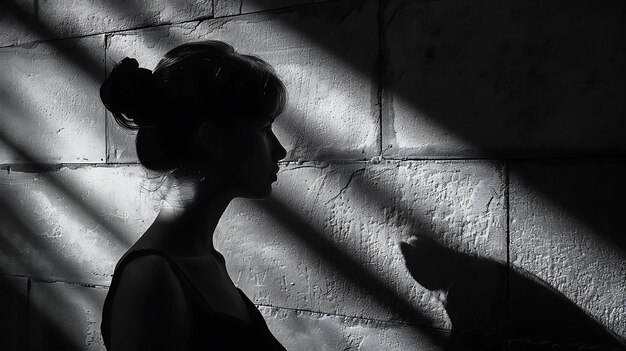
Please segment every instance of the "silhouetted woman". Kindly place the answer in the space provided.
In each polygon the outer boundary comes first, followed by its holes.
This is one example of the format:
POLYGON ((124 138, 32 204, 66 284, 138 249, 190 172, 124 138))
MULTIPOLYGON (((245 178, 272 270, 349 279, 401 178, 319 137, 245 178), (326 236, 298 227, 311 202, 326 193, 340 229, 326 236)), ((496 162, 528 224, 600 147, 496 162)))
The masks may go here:
POLYGON ((234 285, 226 270, 224 257, 213 247, 213 234, 219 219, 231 200, 236 197, 264 198, 269 195, 278 170, 278 161, 286 156, 286 152, 271 130, 273 120, 282 112, 286 98, 285 87, 268 64, 258 58, 236 53, 230 45, 216 41, 182 45, 168 52, 153 71, 139 67, 136 60, 127 58, 117 64, 100 90, 102 101, 122 127, 138 130, 136 143, 139 160, 147 169, 165 174, 163 207, 152 225, 118 262, 104 307, 101 329, 106 348, 113 351, 136 350, 285 350, 268 329, 262 315, 245 294, 234 285))

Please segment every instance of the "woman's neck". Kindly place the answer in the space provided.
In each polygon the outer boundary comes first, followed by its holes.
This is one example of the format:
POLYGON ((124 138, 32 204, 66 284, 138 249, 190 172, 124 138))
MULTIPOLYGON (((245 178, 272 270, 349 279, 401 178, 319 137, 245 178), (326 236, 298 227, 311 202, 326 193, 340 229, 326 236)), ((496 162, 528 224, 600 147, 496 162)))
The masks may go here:
POLYGON ((146 234, 150 231, 157 243, 173 255, 180 256, 195 256, 208 253, 214 254, 216 252, 213 242, 214 232, 223 213, 233 198, 226 191, 206 182, 193 179, 173 179, 165 195, 162 207, 155 221, 146 234))

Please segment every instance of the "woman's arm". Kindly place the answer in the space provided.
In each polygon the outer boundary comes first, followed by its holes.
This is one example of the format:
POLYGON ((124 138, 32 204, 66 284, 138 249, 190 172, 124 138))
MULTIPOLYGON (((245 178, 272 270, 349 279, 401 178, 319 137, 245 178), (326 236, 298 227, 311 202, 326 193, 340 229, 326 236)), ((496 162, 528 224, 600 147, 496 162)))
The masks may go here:
POLYGON ((147 255, 134 260, 124 268, 113 302, 111 317, 111 351, 166 350, 185 350, 191 334, 192 322, 192 316, 182 287, 165 259, 156 255, 147 255))

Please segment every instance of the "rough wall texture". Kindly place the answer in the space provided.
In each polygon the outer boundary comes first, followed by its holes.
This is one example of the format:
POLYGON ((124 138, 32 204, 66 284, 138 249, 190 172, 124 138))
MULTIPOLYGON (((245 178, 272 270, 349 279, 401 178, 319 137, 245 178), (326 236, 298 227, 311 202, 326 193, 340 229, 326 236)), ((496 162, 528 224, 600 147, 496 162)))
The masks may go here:
POLYGON ((571 1, 439 1, 361 0, 347 1, 265 0, 74 1, 6 0, 0 6, 0 222, 0 350, 103 350, 99 328, 101 308, 116 261, 150 224, 160 207, 155 183, 137 162, 132 136, 120 130, 105 113, 97 89, 112 66, 126 56, 135 57, 144 67, 153 68, 166 51, 181 43, 209 39, 227 40, 240 52, 256 54, 274 66, 286 83, 290 99, 286 112, 276 120, 276 133, 288 151, 271 198, 264 201, 234 200, 217 228, 216 247, 225 254, 231 279, 256 302, 275 335, 290 350, 550 350, 607 349, 626 334, 626 241, 621 219, 626 209, 625 160, 626 6, 621 2, 571 1))

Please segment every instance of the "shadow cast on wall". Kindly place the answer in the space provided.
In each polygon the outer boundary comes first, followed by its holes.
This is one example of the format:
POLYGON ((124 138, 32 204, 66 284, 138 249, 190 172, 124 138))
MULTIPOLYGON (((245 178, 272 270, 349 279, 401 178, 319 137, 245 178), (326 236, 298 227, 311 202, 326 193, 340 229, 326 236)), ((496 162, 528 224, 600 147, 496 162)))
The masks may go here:
POLYGON ((444 306, 452 324, 449 350, 623 350, 625 343, 588 315, 561 293, 537 277, 517 267, 512 267, 507 271, 506 263, 465 254, 445 247, 427 237, 413 238, 407 243, 399 243, 409 271, 417 283, 432 291, 445 291, 447 295, 444 306))

